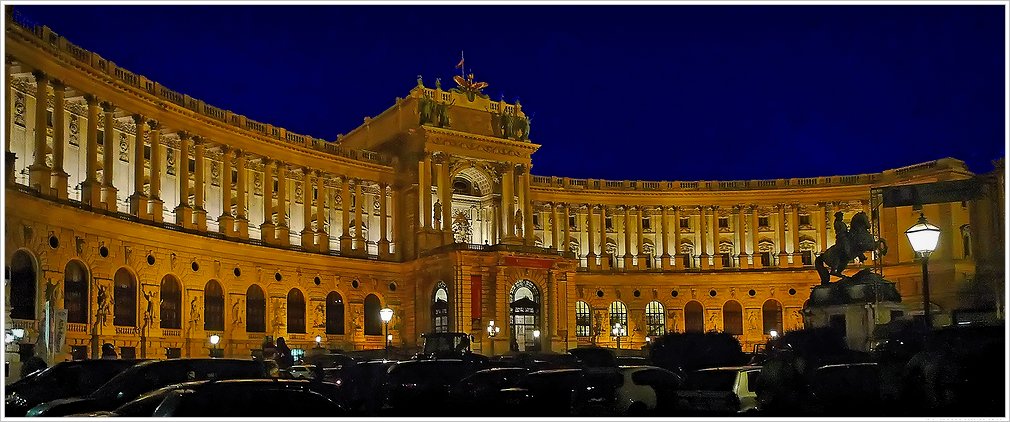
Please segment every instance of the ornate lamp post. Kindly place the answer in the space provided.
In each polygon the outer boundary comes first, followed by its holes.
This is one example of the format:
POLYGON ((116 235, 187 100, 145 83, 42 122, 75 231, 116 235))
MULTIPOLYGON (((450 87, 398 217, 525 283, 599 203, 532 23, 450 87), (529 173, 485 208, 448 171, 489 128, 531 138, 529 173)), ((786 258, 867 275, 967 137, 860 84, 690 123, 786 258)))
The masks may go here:
POLYGON ((318 336, 315 336, 316 347, 319 348, 321 348, 321 344, 322 338, 320 335, 316 335, 318 336))
POLYGON ((533 333, 535 346, 535 350, 539 352, 541 349, 540 340, 541 330, 537 329, 533 331, 533 333))
POLYGON ((385 330, 386 334, 385 339, 385 353, 387 360, 389 355, 389 349, 391 337, 389 333, 389 329, 388 325, 391 320, 393 316, 394 311, 387 307, 380 310, 380 316, 385 325, 385 330))
POLYGON ((905 231, 913 250, 920 256, 921 260, 923 287, 923 295, 924 319, 928 330, 932 329, 932 323, 930 309, 928 270, 928 260, 930 255, 935 249, 938 243, 940 232, 939 227, 931 224, 927 221, 922 212, 920 212, 920 217, 917 223, 905 231))
POLYGON ((491 350, 490 349, 491 356, 494 356, 494 344, 493 340, 494 338, 500 330, 500 327, 495 326, 494 320, 490 320, 487 329, 491 350))
POLYGON ((210 357, 221 357, 219 351, 217 347, 220 341, 220 336, 217 334, 212 334, 209 338, 209 342, 211 343, 212 347, 210 351, 210 357))
POLYGON ((620 350, 621 346, 620 347, 621 337, 627 334, 626 327, 624 327, 619 323, 615 323, 612 330, 612 336, 616 337, 617 341, 617 349, 620 350))

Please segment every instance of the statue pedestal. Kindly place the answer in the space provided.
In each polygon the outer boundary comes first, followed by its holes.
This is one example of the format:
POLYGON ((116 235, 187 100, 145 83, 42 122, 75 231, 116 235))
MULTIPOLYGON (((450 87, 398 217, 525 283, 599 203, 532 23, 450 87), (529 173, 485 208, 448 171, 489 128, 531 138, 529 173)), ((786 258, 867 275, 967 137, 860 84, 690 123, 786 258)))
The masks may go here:
POLYGON ((838 281, 825 285, 819 285, 812 288, 810 298, 803 310, 805 327, 811 328, 824 327, 832 327, 844 331, 847 344, 851 350, 870 351, 873 330, 879 325, 889 322, 894 311, 904 311, 900 296, 894 284, 873 273, 868 268, 850 277, 845 277, 838 281))

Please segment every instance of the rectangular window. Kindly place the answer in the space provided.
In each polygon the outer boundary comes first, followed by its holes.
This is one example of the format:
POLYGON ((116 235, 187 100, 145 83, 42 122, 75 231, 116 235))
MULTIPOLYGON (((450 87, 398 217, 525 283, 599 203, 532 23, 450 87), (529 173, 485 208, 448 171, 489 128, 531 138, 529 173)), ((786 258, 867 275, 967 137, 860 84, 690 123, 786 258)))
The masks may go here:
POLYGON ((651 218, 648 216, 642 218, 642 226, 644 230, 651 230, 651 218))
POLYGON ((539 216, 539 214, 535 213, 534 212, 533 219, 533 223, 535 227, 540 227, 539 216))
POLYGON ((680 228, 685 229, 686 229, 690 228, 690 222, 689 218, 685 217, 681 218, 680 219, 680 228))
POLYGON ((809 265, 813 265, 813 252, 811 251, 803 251, 801 252, 802 264, 806 266, 809 265))
POLYGON ((771 252, 761 252, 760 254, 761 264, 766 267, 771 265, 771 252))
POLYGON ((53 118, 53 111, 49 110, 47 110, 47 125, 50 129, 54 127, 53 118))
POLYGON ((196 166, 196 161, 194 160, 189 160, 189 166, 188 166, 190 174, 195 174, 196 166))
POLYGON ((149 145, 145 145, 144 150, 144 156, 145 160, 149 161, 151 158, 151 148, 149 145))
POLYGON ((728 217, 719 217, 718 220, 718 227, 721 228, 728 228, 728 217))
POLYGON ((104 138, 105 140, 104 131, 101 131, 101 130, 97 132, 97 138, 96 136, 97 144, 98 145, 104 145, 104 138))
POLYGON ((177 358, 181 358, 181 349, 179 348, 166 348, 166 358, 170 359, 177 358))
POLYGON ((761 227, 768 227, 769 225, 769 218, 767 217, 759 217, 758 220, 758 226, 761 227))
POLYGON ((683 267, 686 268, 692 268, 692 257, 688 254, 686 254, 682 256, 683 263, 683 267))
POLYGON ((276 192, 278 191, 279 185, 277 180, 274 180, 273 183, 273 191, 276 192))
POLYGON ((313 186, 312 193, 312 197, 313 201, 317 201, 318 199, 318 189, 314 187, 313 186))
POLYGON ((799 223, 801 226, 810 225, 810 216, 808 215, 800 215, 799 218, 799 223))
POLYGON ((727 268, 732 266, 732 261, 731 254, 729 253, 721 253, 722 266, 727 268))
POLYGON ((570 214, 569 218, 569 222, 568 223, 571 230, 575 230, 577 229, 576 218, 575 216, 571 216, 570 214))
POLYGON ((612 221, 613 221, 611 216, 607 216, 605 220, 605 226, 607 230, 611 230, 613 229, 613 225, 612 221))
POLYGON ((136 359, 136 347, 127 347, 123 346, 125 347, 121 347, 120 354, 120 359, 136 359))

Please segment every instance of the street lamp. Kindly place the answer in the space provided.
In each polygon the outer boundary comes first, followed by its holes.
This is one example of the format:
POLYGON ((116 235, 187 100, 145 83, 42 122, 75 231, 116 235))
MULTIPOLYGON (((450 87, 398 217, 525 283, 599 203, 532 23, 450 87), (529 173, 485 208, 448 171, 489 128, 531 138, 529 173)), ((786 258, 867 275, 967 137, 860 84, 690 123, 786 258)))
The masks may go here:
POLYGON ((500 327, 495 326, 494 320, 490 320, 487 329, 491 350, 491 355, 494 356, 494 349, 493 351, 494 345, 493 339, 500 331, 500 327))
POLYGON ((391 337, 389 334, 389 329, 388 325, 391 320, 393 316, 394 311, 387 307, 380 310, 380 316, 385 325, 386 336, 385 349, 385 355, 388 360, 390 341, 391 343, 391 337))
POLYGON ((321 344, 322 338, 319 334, 315 338, 316 346, 317 348, 321 348, 321 344))
POLYGON ((217 334, 213 334, 208 338, 212 346, 210 353, 210 357, 218 357, 218 351, 217 346, 220 341, 220 336, 217 334))
POLYGON ((771 330, 770 329, 769 334, 772 339, 776 339, 778 336, 778 332, 775 330, 771 330))
POLYGON ((535 344, 535 349, 536 351, 540 351, 540 338, 541 332, 538 328, 533 331, 534 340, 535 344))
POLYGON ((923 295, 924 319, 926 324, 927 330, 932 329, 932 324, 930 310, 928 270, 928 260, 930 255, 935 249, 938 243, 940 232, 939 227, 931 224, 927 221, 922 212, 920 212, 920 217, 917 223, 905 231, 913 250, 921 257, 921 262, 923 286, 923 295))
POLYGON ((619 323, 615 323, 612 330, 612 335, 617 338, 617 349, 620 350, 620 342, 622 336, 626 335, 626 328, 619 323))

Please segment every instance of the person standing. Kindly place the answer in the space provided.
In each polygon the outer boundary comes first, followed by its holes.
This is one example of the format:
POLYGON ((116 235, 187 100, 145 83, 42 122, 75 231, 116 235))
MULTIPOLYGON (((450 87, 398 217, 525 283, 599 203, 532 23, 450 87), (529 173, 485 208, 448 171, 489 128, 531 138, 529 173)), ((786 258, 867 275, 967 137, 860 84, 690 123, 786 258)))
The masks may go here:
POLYGON ((284 337, 278 337, 277 342, 277 350, 275 359, 280 369, 289 369, 293 364, 293 357, 290 348, 286 344, 284 337))

